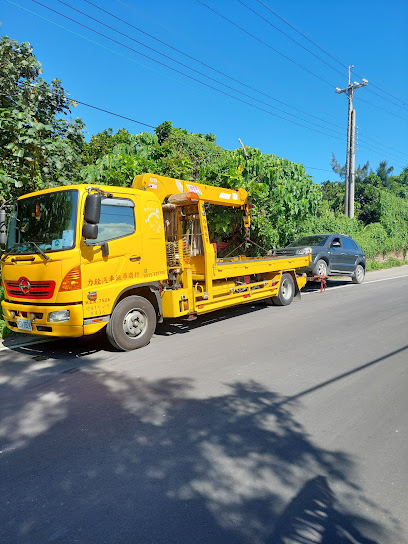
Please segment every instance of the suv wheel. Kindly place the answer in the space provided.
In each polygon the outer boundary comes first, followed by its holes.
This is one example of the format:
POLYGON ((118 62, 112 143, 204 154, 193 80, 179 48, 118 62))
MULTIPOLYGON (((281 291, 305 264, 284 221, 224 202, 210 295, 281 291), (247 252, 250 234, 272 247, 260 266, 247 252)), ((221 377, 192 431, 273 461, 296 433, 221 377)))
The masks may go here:
POLYGON ((325 260, 321 259, 319 259, 316 264, 315 269, 314 267, 313 273, 314 275, 318 275, 327 276, 328 274, 328 266, 325 260))
POLYGON ((360 284, 363 283, 365 275, 365 271, 363 266, 359 264, 357 266, 353 276, 352 277, 352 282, 356 284, 360 284))

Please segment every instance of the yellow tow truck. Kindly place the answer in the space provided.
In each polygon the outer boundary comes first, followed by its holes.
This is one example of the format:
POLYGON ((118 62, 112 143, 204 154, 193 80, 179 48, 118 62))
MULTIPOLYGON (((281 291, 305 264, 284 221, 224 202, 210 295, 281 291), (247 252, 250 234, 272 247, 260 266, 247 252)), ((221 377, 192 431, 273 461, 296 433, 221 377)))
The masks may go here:
POLYGON ((274 305, 289 305, 305 284, 306 278, 296 276, 295 270, 310 263, 310 254, 293 257, 270 256, 259 258, 238 257, 218 258, 216 246, 210 240, 207 219, 208 205, 235 207, 242 210, 247 234, 250 226, 248 195, 244 189, 232 190, 147 173, 135 177, 131 188, 104 186, 75 185, 44 190, 22 196, 17 201, 10 218, 6 248, 1 259, 2 278, 5 299, 2 303, 3 317, 11 331, 55 337, 76 337, 92 334, 104 328, 111 344, 120 350, 130 350, 146 345, 154 333, 157 323, 166 318, 194 319, 198 315, 235 305, 262 300, 274 305))

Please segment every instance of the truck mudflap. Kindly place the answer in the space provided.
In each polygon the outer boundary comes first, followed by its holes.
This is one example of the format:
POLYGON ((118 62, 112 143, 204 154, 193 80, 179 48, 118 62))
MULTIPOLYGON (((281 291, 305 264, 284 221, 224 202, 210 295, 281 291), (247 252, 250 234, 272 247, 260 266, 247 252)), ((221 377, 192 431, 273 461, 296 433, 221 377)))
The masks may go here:
POLYGON ((294 300, 296 301, 300 301, 301 299, 301 289, 305 286, 307 282, 307 278, 306 277, 302 275, 302 276, 297 275, 293 272, 291 272, 291 273, 294 278, 295 287, 295 291, 294 300))

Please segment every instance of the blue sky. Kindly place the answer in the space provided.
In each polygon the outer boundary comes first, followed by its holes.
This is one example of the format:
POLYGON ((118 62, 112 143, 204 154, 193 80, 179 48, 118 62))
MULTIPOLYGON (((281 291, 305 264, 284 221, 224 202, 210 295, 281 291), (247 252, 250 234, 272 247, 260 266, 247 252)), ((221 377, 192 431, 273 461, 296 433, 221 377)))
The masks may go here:
MULTIPOLYGON (((369 162, 374 169, 385 158, 398 174, 408 163, 408 32, 408 1, 391 0, 387 3, 374 0, 359 0, 338 2, 323 0, 275 2, 268 0, 236 0, 201 0, 205 4, 243 29, 238 28, 196 0, 156 0, 152 2, 137 0, 91 0, 94 4, 123 20, 119 21, 84 0, 40 0, 43 6, 31 0, 0 0, 1 33, 19 41, 29 41, 44 70, 43 77, 48 81, 57 77, 73 98, 154 126, 166 120, 191 132, 215 133, 218 145, 231 150, 239 146, 238 137, 247 145, 304 164, 316 182, 339 179, 329 170, 332 151, 340 163, 345 162, 347 111, 347 96, 335 94, 335 87, 347 86, 347 65, 355 64, 352 80, 368 79, 369 85, 355 93, 359 144, 355 164, 369 162), (127 25, 132 25, 219 71, 212 70, 127 25), (269 11, 268 7, 340 62, 331 58, 269 11), (45 5, 105 35, 101 36, 48 9, 45 5), (71 6, 99 20, 112 29, 73 10, 71 6), (270 25, 274 25, 304 46, 296 44, 270 25), (172 58, 202 73, 202 75, 176 63, 172 58), (156 49, 172 59, 166 58, 144 46, 156 49), (132 50, 139 51, 152 58, 144 57, 132 50), (175 72, 169 66, 192 77, 175 72), (324 63, 303 48, 323 59, 324 63), (297 109, 278 103, 273 98, 297 109), (168 66, 154 62, 153 58, 168 66)), ((144 130, 143 126, 79 105, 71 116, 83 118, 90 135, 109 127, 115 130, 124 127, 135 134, 144 130)))

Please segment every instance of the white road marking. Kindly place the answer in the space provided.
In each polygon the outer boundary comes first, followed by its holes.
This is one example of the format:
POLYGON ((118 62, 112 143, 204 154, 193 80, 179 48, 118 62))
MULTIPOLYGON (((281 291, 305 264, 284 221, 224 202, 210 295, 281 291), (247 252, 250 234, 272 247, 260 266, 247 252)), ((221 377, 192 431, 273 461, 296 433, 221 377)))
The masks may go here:
POLYGON ((387 281, 394 279, 402 278, 404 277, 408 277, 408 275, 398 275, 400 276, 395 276, 390 278, 386 278, 375 280, 373 280, 365 282, 363 283, 374 283, 378 282, 387 281))
MULTIPOLYGON (((384 278, 376 280, 364 281, 363 285, 380 282, 403 278, 408 276, 408 274, 404 274, 406 275, 401 275, 388 278, 384 278)), ((332 287, 327 287, 328 292, 329 291, 345 288, 353 284, 350 282, 343 285, 332 287)), ((320 288, 319 290, 306 292, 301 292, 302 296, 305 295, 313 294, 317 292, 320 292, 320 288)))

